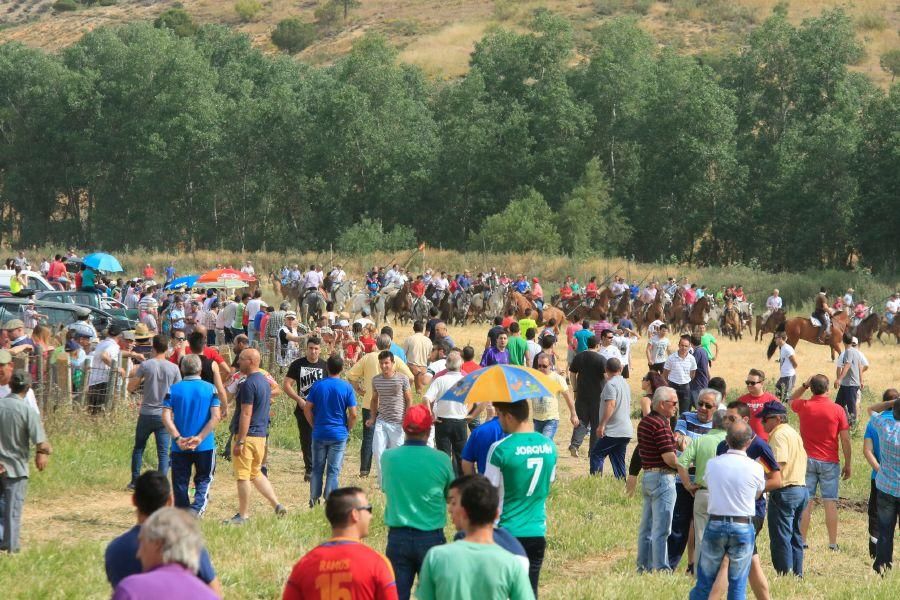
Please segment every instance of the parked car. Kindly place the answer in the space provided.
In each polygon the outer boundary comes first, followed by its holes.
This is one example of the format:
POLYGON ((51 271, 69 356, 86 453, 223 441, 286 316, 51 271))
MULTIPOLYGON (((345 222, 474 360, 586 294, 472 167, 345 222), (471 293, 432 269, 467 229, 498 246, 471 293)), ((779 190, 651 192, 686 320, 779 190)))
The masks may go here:
MULTIPOLYGON (((26 270, 22 272, 26 275, 28 283, 27 288, 39 292, 54 290, 54 287, 38 272, 26 270)), ((4 296, 9 295, 10 285, 10 280, 15 274, 14 270, 5 270, 0 270, 0 295, 4 296)))
POLYGON ((37 295, 37 299, 50 301, 74 304, 99 309, 120 319, 135 321, 140 317, 136 309, 127 309, 124 304, 117 300, 96 292, 76 291, 54 291, 43 291, 37 295))
MULTIPOLYGON (((35 301, 35 308, 39 313, 47 315, 47 319, 41 321, 56 328, 60 326, 67 326, 77 320, 81 315, 88 314, 95 329, 99 332, 113 323, 125 330, 133 329, 137 322, 130 319, 123 319, 96 308, 69 303, 56 302, 39 299, 35 301)), ((29 303, 28 299, 11 297, 0 297, 0 322, 5 322, 13 318, 22 319, 24 314, 24 308, 29 303)))

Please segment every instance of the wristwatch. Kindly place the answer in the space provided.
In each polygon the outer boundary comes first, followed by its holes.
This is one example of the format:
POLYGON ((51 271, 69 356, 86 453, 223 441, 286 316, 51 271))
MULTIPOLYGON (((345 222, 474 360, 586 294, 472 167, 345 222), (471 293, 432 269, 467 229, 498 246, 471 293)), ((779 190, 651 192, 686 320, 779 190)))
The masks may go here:
POLYGON ((182 436, 179 435, 175 437, 174 436, 173 441, 178 442, 181 438, 182 440, 182 436))

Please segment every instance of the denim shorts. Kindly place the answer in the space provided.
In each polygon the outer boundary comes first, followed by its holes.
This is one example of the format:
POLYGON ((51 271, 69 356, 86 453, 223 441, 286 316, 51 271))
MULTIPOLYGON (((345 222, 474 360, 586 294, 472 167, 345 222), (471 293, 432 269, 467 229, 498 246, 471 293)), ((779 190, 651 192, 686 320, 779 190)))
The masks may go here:
POLYGON ((824 500, 837 500, 840 475, 841 468, 839 463, 826 462, 808 458, 806 478, 806 485, 808 489, 810 499, 815 497, 817 485, 821 491, 821 498, 824 500))

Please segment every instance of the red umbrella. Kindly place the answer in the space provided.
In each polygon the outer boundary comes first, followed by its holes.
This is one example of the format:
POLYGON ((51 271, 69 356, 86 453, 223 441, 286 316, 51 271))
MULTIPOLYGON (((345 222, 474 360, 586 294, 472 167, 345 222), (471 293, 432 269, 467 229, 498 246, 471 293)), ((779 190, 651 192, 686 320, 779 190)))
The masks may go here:
POLYGON ((256 281, 256 278, 246 273, 232 269, 216 269, 202 274, 197 280, 195 285, 205 284, 210 287, 216 287, 235 288, 246 287, 248 283, 256 281))

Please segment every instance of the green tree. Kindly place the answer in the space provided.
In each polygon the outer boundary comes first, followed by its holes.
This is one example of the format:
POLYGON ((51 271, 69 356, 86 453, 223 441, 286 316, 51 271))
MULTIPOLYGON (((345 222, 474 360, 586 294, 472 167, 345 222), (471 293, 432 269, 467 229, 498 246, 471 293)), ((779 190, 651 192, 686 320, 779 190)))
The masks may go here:
POLYGON ((263 8, 262 3, 258 0, 237 0, 234 5, 234 9, 242 22, 250 22, 256 19, 256 18, 263 8))
POLYGON ((595 158, 588 162, 579 183, 565 198, 557 219, 558 229, 562 236, 562 249, 569 254, 575 256, 585 256, 591 254, 610 256, 621 254, 632 233, 632 229, 620 208, 613 203, 609 189, 609 185, 603 174, 599 159, 595 158))
POLYGON ((891 75, 891 82, 893 83, 900 72, 900 49, 895 48, 883 53, 880 58, 880 65, 882 69, 891 75))
POLYGON ((501 252, 514 252, 533 251, 547 253, 557 253, 561 246, 561 238, 553 221, 550 208, 539 192, 531 188, 524 188, 502 211, 487 218, 479 232, 470 235, 469 246, 485 247, 489 250, 501 252))
POLYGON ((178 37, 189 37, 194 35, 198 28, 189 13, 182 8, 170 8, 163 12, 154 22, 154 26, 158 28, 164 28, 172 30, 178 37))
POLYGON ((310 23, 306 23, 295 17, 280 20, 271 34, 271 40, 278 48, 291 54, 293 54, 301 51, 313 43, 316 38, 316 33, 314 25, 310 23))
POLYGON ((351 254, 367 254, 379 251, 391 252, 415 247, 416 241, 414 231, 410 228, 402 225, 396 226, 389 232, 384 232, 381 221, 365 218, 346 229, 338 238, 337 247, 340 252, 351 254))

